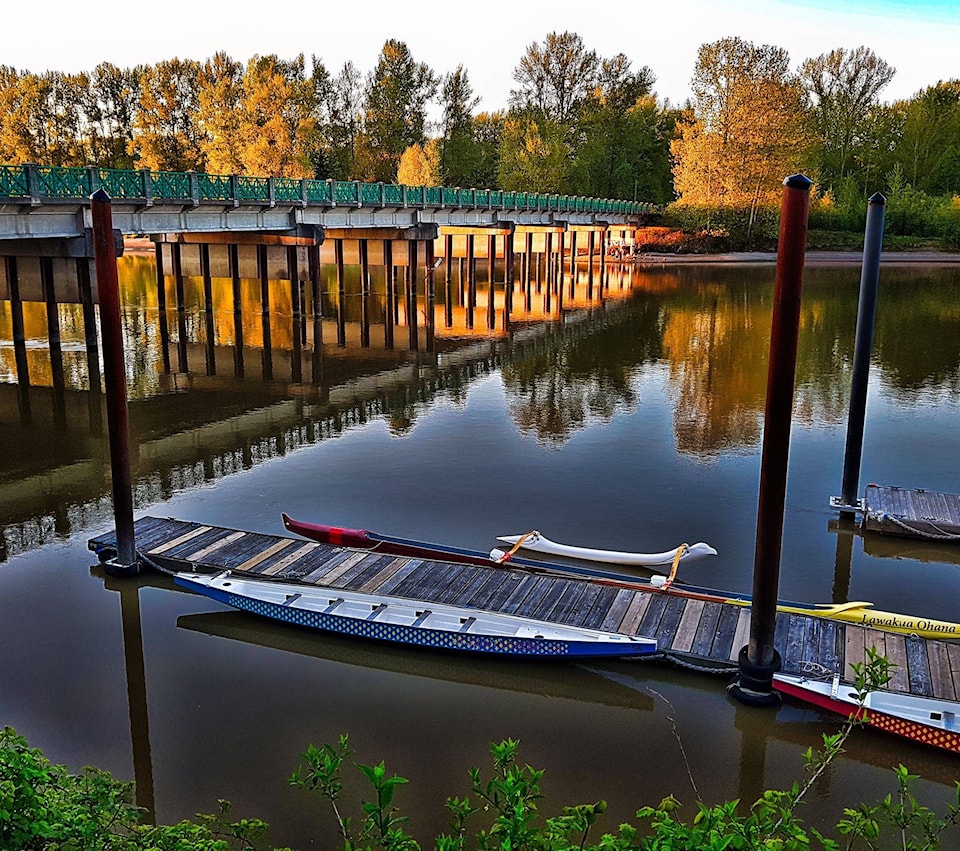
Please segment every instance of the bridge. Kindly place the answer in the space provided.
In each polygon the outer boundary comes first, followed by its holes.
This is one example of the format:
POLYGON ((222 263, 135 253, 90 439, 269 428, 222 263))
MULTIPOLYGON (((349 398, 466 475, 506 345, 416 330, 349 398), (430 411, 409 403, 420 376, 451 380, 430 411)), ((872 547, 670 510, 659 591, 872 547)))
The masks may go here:
POLYGON ((450 227, 502 227, 506 225, 633 227, 655 208, 644 202, 608 200, 565 195, 440 187, 416 187, 379 183, 170 172, 25 165, 0 165, 0 250, 9 253, 9 241, 56 239, 71 240, 72 256, 79 256, 90 228, 88 197, 101 188, 112 198, 114 227, 126 234, 193 233, 270 233, 276 236, 315 236, 324 229, 450 227))

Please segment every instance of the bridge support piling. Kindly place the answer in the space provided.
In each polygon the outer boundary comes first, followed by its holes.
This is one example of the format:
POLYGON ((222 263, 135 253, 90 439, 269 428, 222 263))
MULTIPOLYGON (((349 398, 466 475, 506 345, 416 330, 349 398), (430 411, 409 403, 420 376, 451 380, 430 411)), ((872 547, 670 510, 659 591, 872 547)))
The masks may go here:
POLYGON ((588 278, 587 295, 588 301, 593 301, 594 283, 594 269, 595 237, 595 232, 591 229, 588 234, 587 247, 587 255, 588 278))
POLYGON ((231 281, 233 308, 234 340, 234 376, 241 380, 244 376, 244 339, 241 280, 239 262, 239 247, 235 244, 229 244, 228 249, 228 263, 231 281))
POLYGON ((56 429, 66 429, 65 388, 59 310, 53 272, 53 262, 51 257, 40 257, 40 277, 45 302, 52 384, 54 389, 53 400, 53 416, 56 429))
POLYGON ((171 370, 169 347, 169 331, 167 317, 167 305, 165 279, 163 251, 163 244, 158 241, 155 245, 155 255, 158 305, 158 320, 161 342, 161 354, 164 374, 169 374, 171 370))
POLYGON ((409 349, 416 352, 419 346, 418 333, 418 294, 417 285, 418 263, 418 254, 419 240, 409 240, 407 250, 408 255, 407 270, 407 317, 409 336, 409 349))
POLYGON ((424 244, 425 248, 425 282, 426 324, 425 328, 426 340, 426 351, 432 353, 436 351, 435 338, 436 325, 435 316, 435 291, 434 272, 437 265, 434 256, 434 240, 426 240, 424 244))
POLYGON ((505 279, 506 283, 505 290, 504 319, 504 331, 509 333, 513 306, 513 297, 516 280, 515 275, 515 256, 514 235, 512 231, 504 236, 505 272, 505 279))
POLYGON ((263 245, 257 245, 257 257, 258 273, 260 281, 262 333, 262 376, 264 381, 272 381, 273 377, 272 360, 272 337, 269 273, 267 246, 263 245))
POLYGON ((205 343, 206 375, 211 376, 216 375, 215 329, 214 318, 213 293, 210 263, 209 245, 203 242, 199 247, 199 261, 204 293, 204 313, 206 344, 205 343))
POLYGON ((313 328, 311 381, 314 386, 320 386, 322 382, 323 370, 322 296, 321 292, 320 245, 315 245, 308 248, 308 262, 311 291, 313 328))
POLYGON ((344 261, 344 247, 342 238, 335 238, 334 247, 338 299, 337 310, 337 345, 342 348, 346 346, 346 295, 344 261))
POLYGON ((361 301, 361 314, 360 343, 361 347, 369 348, 370 344, 370 282, 368 241, 364 238, 359 240, 358 246, 360 269, 361 301))
POLYGON ((466 309, 465 322, 467 329, 473 329, 474 325, 474 311, 476 303, 476 272, 474 235, 472 233, 467 235, 466 263, 467 275, 466 309))
POLYGON ((489 279, 489 291, 487 317, 487 326, 488 330, 494 330, 496 326, 496 277, 495 273, 496 261, 496 236, 492 234, 487 236, 487 248, 489 279))
POLYGON ((182 270, 182 260, 181 247, 179 243, 171 243, 171 261, 172 271, 175 281, 175 291, 178 331, 178 341, 177 345, 178 357, 178 371, 182 373, 188 372, 187 331, 185 311, 185 295, 184 280, 182 270))
POLYGON ((444 294, 445 298, 444 305, 444 324, 447 329, 453 327, 453 284, 452 280, 453 248, 453 238, 452 234, 445 234, 444 239, 445 285, 444 294))
POLYGON ((730 694, 742 703, 767 706, 780 705, 779 693, 773 689, 773 674, 780 668, 781 660, 774 644, 791 423, 794 394, 801 293, 811 181, 802 174, 785 178, 782 201, 762 450, 749 644, 739 651, 739 677, 729 688, 730 694))
POLYGON ((393 261, 393 245, 392 240, 386 238, 383 242, 383 253, 384 257, 386 294, 385 299, 385 327, 384 332, 386 349, 390 350, 394 349, 394 333, 397 320, 396 313, 396 290, 395 269, 393 261))
POLYGON ((108 431, 111 465, 113 502, 117 545, 117 557, 105 565, 106 572, 117 575, 132 575, 139 572, 134 533, 132 488, 129 449, 128 422, 122 329, 116 256, 110 198, 102 189, 91 195, 91 213, 104 357, 108 431))
POLYGON ((20 295, 18 262, 16 256, 6 256, 5 267, 11 304, 12 329, 18 389, 17 393, 20 420, 24 424, 30 423, 32 419, 29 388, 30 384, 29 368, 26 351, 26 342, 22 300, 20 295))
POLYGON ((99 345, 96 322, 96 310, 93 299, 89 260, 85 258, 78 258, 75 262, 82 313, 87 364, 89 397, 88 402, 89 423, 92 434, 99 435, 102 430, 101 389, 101 377, 99 357, 99 345))

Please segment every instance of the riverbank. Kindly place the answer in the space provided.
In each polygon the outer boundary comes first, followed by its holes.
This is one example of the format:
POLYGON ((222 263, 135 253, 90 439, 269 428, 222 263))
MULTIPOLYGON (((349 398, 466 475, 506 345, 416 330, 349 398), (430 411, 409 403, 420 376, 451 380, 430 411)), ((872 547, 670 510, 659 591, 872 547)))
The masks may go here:
MULTIPOLYGON (((687 264, 737 263, 746 264, 775 263, 778 255, 774 252, 736 252, 709 254, 683 254, 647 252, 634 256, 634 264, 644 266, 687 264)), ((960 264, 960 253, 955 253, 928 251, 916 252, 905 251, 901 252, 882 252, 881 257, 881 265, 931 264, 936 265, 949 265, 960 264)), ((862 263, 863 256, 861 251, 807 251, 805 255, 805 265, 858 265, 862 263)))

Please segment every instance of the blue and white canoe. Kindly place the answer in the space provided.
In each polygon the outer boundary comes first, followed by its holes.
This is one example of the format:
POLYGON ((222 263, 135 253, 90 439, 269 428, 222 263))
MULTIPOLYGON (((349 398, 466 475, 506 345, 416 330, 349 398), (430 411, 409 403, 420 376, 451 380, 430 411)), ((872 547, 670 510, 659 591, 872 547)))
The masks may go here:
POLYGON ((654 639, 540 621, 522 617, 444 604, 438 604, 395 597, 299 584, 240 578, 225 570, 219 574, 174 573, 176 584, 236 608, 268 618, 318 630, 408 645, 493 655, 561 658, 620 657, 653 654, 658 649, 654 639))

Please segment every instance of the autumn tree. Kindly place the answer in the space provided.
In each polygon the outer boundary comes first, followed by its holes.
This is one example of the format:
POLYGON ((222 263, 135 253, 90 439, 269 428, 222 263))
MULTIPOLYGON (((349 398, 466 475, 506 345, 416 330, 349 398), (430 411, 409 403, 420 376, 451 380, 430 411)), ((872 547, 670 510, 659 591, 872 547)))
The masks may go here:
POLYGON ((416 144, 409 147, 401 156, 396 179, 397 183, 410 186, 441 186, 441 162, 440 139, 430 139, 422 145, 416 144))
POLYGON ((748 240, 760 208, 777 204, 783 177, 804 167, 807 156, 804 131, 804 94, 799 79, 790 71, 787 51, 771 45, 758 46, 734 36, 700 47, 692 83, 694 95, 692 120, 680 124, 678 137, 673 143, 675 189, 683 204, 742 208, 747 211, 746 231, 748 240))
POLYGON ((202 135, 199 115, 200 62, 175 58, 145 69, 141 82, 141 93, 131 150, 138 158, 140 167, 161 170, 185 171, 192 169, 203 170, 202 135))
POLYGON ((856 157, 859 149, 870 142, 865 134, 869 127, 868 116, 878 105, 879 92, 893 79, 896 70, 865 46, 852 50, 836 49, 804 62, 801 71, 802 81, 812 100, 810 118, 817 141, 819 181, 827 188, 849 177, 857 170, 856 157))
POLYGON ((360 143, 364 149, 358 165, 360 179, 375 181, 391 181, 394 177, 403 151, 415 144, 423 144, 426 138, 426 104, 436 95, 438 80, 427 65, 414 60, 405 43, 391 39, 385 42, 376 67, 368 77, 364 101, 364 134, 360 143))
POLYGON ((201 147, 206 168, 215 173, 228 174, 242 173, 242 148, 244 141, 240 132, 243 91, 243 65, 223 52, 219 52, 204 63, 200 72, 200 81, 198 94, 199 120, 202 133, 201 147))
POLYGON ((145 69, 141 66, 124 69, 105 62, 97 65, 89 77, 89 87, 83 109, 86 115, 86 131, 91 161, 111 168, 133 168, 135 163, 129 149, 133 140, 133 128, 140 95, 140 80, 145 69))

